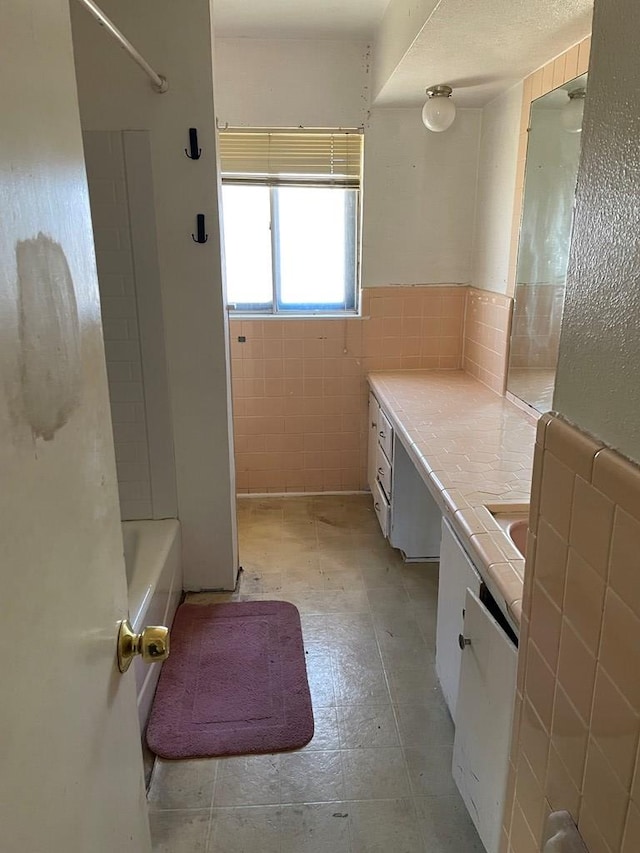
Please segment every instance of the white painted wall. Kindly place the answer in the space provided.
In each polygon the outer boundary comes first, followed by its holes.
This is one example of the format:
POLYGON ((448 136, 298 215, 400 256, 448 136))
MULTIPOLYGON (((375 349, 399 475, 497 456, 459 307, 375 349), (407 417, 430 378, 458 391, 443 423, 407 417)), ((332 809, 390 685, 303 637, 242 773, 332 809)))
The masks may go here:
POLYGON ((152 162, 155 184, 157 231, 175 450, 179 518, 182 525, 184 578, 187 589, 234 587, 237 564, 235 502, 229 369, 227 354, 228 327, 223 295, 215 166, 216 158, 213 95, 210 9, 208 0, 191 0, 187 15, 183 5, 167 0, 103 0, 102 6, 135 45, 169 79, 170 91, 160 96, 152 90, 146 77, 83 9, 72 3, 74 43, 82 123, 85 130, 147 129, 151 132, 152 162), (203 157, 194 163, 183 154, 190 125, 198 127, 203 157), (198 212, 206 213, 209 241, 197 246, 191 238, 198 212))
POLYGON ((420 109, 382 109, 373 111, 365 130, 364 202, 362 285, 368 287, 396 284, 470 283, 471 277, 471 252, 473 236, 478 149, 481 117, 479 110, 459 110, 454 124, 444 133, 431 133, 423 127, 420 109))
POLYGON ((635 0, 596 0, 589 82, 584 121, 581 160, 578 175, 575 216, 553 409, 634 460, 640 462, 640 259, 637 244, 640 222, 637 200, 640 193, 640 156, 637 141, 640 137, 640 56, 637 49, 637 34, 640 29, 640 7, 635 0))
POLYGON ((215 43, 215 80, 216 114, 222 124, 228 122, 230 126, 276 127, 358 127, 365 123, 369 105, 369 49, 366 43, 359 41, 239 39, 218 38, 215 43))
POLYGON ((220 122, 235 126, 365 126, 363 217, 362 283, 365 287, 402 284, 468 283, 471 279, 471 254, 480 118, 478 111, 461 110, 452 128, 444 134, 429 133, 421 123, 420 109, 369 110, 370 82, 369 53, 363 42, 304 40, 217 39, 216 44, 216 107, 220 122))
POLYGON ((473 253, 473 271, 472 282, 475 287, 501 293, 507 292, 513 213, 517 172, 518 145, 523 93, 523 86, 521 82, 483 108, 478 165, 478 180, 473 253))

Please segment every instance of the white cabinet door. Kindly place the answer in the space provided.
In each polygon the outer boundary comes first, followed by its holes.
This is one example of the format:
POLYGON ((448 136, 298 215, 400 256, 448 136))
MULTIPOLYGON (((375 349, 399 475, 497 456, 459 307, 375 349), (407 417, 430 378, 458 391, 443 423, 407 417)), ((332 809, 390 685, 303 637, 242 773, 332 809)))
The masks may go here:
POLYGON ((462 632, 466 592, 468 588, 479 595, 481 579, 449 523, 443 519, 440 558, 436 644, 436 671, 452 718, 456 723, 456 708, 461 660, 461 650, 459 644, 459 636, 462 632))
POLYGON ((368 462, 367 471, 368 475, 367 479, 370 490, 375 497, 376 491, 376 479, 377 466, 376 462, 378 445, 378 431, 379 409, 378 401, 370 391, 369 396, 369 410, 368 451, 368 462))
POLYGON ((463 651, 457 707, 453 762, 453 776, 487 853, 498 853, 505 793, 516 682, 517 651, 515 646, 474 593, 468 590, 465 601, 464 638, 468 642, 463 651))

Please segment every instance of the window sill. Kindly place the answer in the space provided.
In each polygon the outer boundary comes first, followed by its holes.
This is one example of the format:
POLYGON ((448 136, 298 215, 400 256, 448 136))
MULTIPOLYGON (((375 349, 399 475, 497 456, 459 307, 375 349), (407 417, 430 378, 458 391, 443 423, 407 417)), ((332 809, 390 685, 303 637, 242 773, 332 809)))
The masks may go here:
POLYGON ((229 319, 265 320, 302 319, 314 320, 331 319, 355 319, 363 317, 360 311, 332 312, 320 312, 316 313, 302 312, 271 313, 251 312, 228 310, 229 319))

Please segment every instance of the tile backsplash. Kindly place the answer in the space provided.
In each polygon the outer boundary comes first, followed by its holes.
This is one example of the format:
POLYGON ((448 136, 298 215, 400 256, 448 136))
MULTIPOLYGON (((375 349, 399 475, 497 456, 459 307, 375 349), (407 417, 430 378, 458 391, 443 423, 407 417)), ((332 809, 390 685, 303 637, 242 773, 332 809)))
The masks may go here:
POLYGON ((230 325, 237 485, 239 492, 298 492, 362 490, 366 488, 367 420, 367 373, 373 370, 396 369, 461 369, 463 357, 463 335, 467 287, 453 286, 395 286, 364 289, 362 299, 362 316, 349 318, 300 318, 232 319, 230 325))
POLYGON ((466 302, 463 368, 469 373, 499 394, 503 395, 505 387, 512 303, 512 299, 504 295, 469 287, 466 302))
POLYGON ((629 853, 640 850, 640 773, 638 748, 640 729, 640 468, 554 415, 545 415, 539 422, 535 456, 516 701, 509 784, 502 850, 511 853, 538 852, 544 818, 550 810, 566 809, 573 815, 590 853, 629 853))

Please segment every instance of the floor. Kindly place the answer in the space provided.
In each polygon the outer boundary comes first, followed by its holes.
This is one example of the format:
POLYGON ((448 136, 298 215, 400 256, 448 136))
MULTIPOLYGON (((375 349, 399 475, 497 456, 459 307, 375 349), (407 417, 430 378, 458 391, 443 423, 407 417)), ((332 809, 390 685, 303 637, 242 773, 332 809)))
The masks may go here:
POLYGON ((483 849, 451 778, 453 728, 433 670, 437 588, 436 564, 405 564, 382 537, 368 494, 301 498, 241 499, 238 504, 242 573, 239 591, 231 595, 191 594, 192 601, 285 599, 294 603, 301 613, 316 726, 315 738, 302 750, 284 754, 179 762, 157 761, 148 795, 154 853, 474 853, 483 849))

